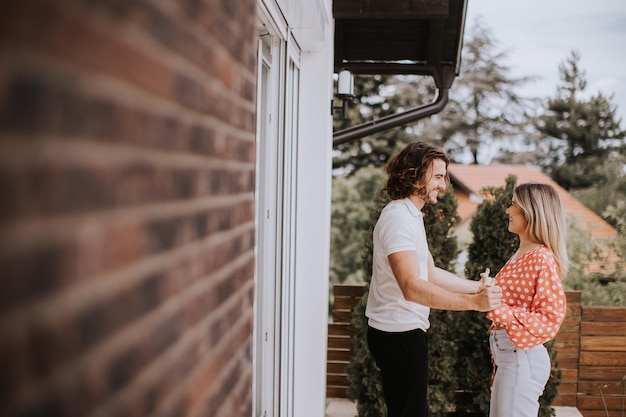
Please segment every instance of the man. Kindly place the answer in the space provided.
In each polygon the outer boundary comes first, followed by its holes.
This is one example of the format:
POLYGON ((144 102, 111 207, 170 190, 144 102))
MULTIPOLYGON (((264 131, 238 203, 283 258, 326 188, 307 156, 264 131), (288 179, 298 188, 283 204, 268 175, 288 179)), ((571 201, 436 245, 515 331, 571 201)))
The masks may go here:
POLYGON ((384 395, 389 417, 420 417, 429 414, 426 399, 428 376, 428 357, 426 337, 430 309, 489 311, 500 306, 501 288, 481 282, 463 279, 435 266, 427 243, 421 209, 427 203, 436 203, 439 192, 446 191, 449 182, 447 170, 449 159, 442 150, 422 142, 408 144, 401 152, 390 160, 386 168, 388 179, 385 189, 392 201, 383 209, 374 229, 373 271, 366 311, 368 319, 368 346, 382 374, 384 395))

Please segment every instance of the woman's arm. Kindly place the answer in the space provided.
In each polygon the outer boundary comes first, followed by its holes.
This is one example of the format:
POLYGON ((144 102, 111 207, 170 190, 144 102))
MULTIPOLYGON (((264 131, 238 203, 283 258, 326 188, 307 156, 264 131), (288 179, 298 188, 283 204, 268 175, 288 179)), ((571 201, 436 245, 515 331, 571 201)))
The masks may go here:
MULTIPOLYGON (((453 292, 435 283, 420 279, 420 268, 416 251, 400 251, 388 256, 391 268, 403 294, 406 300, 427 306, 432 308, 448 310, 468 310, 487 311, 500 305, 501 291, 499 287, 490 287, 485 291, 477 292, 478 282, 467 281, 475 285, 451 285, 455 287, 461 287, 469 289, 469 293, 453 292)), ((460 278, 455 277, 456 280, 465 281, 460 278)))

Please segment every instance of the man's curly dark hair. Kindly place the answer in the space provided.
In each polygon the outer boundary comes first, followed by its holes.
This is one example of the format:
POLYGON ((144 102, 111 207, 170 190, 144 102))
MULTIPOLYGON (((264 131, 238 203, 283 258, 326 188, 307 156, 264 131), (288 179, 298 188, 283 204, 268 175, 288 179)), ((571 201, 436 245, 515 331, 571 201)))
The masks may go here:
MULTIPOLYGON (((434 160, 440 159, 446 163, 446 169, 451 161, 442 149, 423 142, 416 142, 409 144, 396 155, 390 159, 385 168, 388 175, 388 179, 384 190, 392 200, 402 199, 414 195, 427 199, 425 192, 425 186, 428 181, 426 175, 434 160)), ((449 178, 446 172, 446 183, 449 183, 449 178)))

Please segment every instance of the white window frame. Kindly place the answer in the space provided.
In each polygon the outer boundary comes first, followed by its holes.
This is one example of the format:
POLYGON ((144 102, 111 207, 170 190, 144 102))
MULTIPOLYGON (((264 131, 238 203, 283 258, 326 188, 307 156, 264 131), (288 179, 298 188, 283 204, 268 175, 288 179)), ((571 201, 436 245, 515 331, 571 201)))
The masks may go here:
POLYGON ((296 171, 299 107, 300 50, 291 37, 285 40, 285 34, 289 32, 283 22, 282 28, 272 17, 272 11, 260 6, 259 23, 257 93, 257 146, 256 189, 257 261, 255 277, 256 285, 253 364, 254 368, 253 391, 253 417, 293 416, 295 315, 295 231, 296 171))

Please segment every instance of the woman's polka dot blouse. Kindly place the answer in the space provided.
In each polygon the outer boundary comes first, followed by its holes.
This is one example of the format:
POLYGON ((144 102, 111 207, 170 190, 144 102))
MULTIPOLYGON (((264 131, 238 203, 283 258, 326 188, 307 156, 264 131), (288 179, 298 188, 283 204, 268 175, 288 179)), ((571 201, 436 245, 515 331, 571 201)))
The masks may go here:
POLYGON ((540 246, 528 252, 514 261, 509 260, 495 277, 495 284, 502 288, 502 303, 500 307, 489 312, 486 317, 493 322, 491 328, 498 327, 504 327, 512 342, 521 349, 528 349, 544 343, 555 337, 564 319, 566 310, 566 297, 562 287, 557 264, 551 251, 544 246, 540 246))

